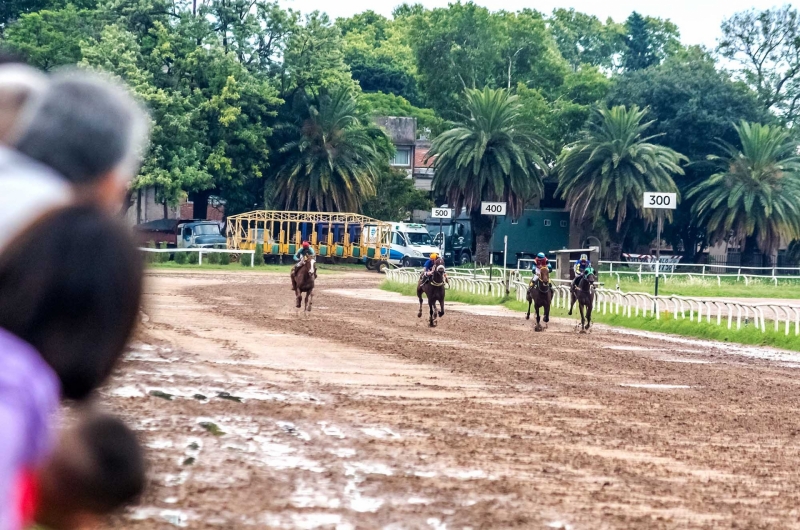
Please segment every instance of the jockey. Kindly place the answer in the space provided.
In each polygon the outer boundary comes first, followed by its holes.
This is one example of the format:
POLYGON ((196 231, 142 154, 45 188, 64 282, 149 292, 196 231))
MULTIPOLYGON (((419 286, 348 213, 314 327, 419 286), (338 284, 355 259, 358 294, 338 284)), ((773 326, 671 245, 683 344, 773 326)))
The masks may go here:
MULTIPOLYGON (((295 267, 293 267, 291 272, 292 290, 296 290, 296 285, 295 276, 297 271, 304 261, 304 258, 309 257, 315 257, 315 251, 310 245, 308 241, 303 241, 301 247, 295 254, 293 259, 296 263, 295 267)), ((314 273, 316 279, 316 270, 314 273)))
POLYGON ((306 256, 315 257, 315 251, 310 245, 308 241, 303 241, 301 247, 295 254, 293 260, 297 262, 296 267, 299 267, 302 262, 306 256))
POLYGON ((578 285, 582 276, 587 270, 592 268, 591 263, 588 258, 586 254, 581 254, 580 259, 575 262, 574 266, 575 278, 572 285, 575 289, 578 285))
POLYGON ((421 276, 421 280, 426 281, 433 273, 433 269, 435 268, 438 257, 438 253, 432 252, 430 255, 428 260, 424 263, 423 267, 423 271, 421 276))
POLYGON ((537 284, 539 280, 541 268, 546 266, 546 267, 550 268, 547 257, 543 252, 539 252, 534 260, 532 267, 533 272, 534 276, 531 281, 531 285, 537 284))

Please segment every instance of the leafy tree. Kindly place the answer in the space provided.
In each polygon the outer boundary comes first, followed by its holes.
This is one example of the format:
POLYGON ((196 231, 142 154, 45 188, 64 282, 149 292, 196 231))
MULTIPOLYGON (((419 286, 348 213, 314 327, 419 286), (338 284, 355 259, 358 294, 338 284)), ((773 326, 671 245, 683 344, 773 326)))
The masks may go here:
POLYGON ((364 215, 387 221, 395 221, 408 219, 414 210, 426 210, 434 206, 427 193, 415 188, 413 182, 403 171, 392 169, 387 169, 380 172, 375 183, 376 194, 365 202, 363 208, 364 215))
POLYGON ((576 218, 598 223, 605 220, 615 221, 616 235, 614 243, 614 259, 618 259, 630 224, 626 222, 630 214, 651 221, 655 218, 653 211, 643 209, 642 198, 645 191, 678 192, 672 175, 684 173, 679 164, 687 158, 671 149, 650 142, 653 138, 644 135, 654 122, 641 123, 647 111, 632 106, 629 110, 622 105, 611 109, 599 108, 586 129, 583 137, 563 150, 558 161, 559 192, 576 218))
POLYGON ((413 105, 404 98, 396 95, 378 92, 374 93, 364 93, 359 98, 359 108, 366 114, 373 116, 405 116, 417 118, 417 124, 419 129, 430 128, 433 134, 437 134, 444 130, 445 125, 442 119, 438 117, 432 109, 420 108, 413 105))
POLYGON ((0 4, 0 34, 9 24, 26 15, 29 14, 46 10, 59 10, 71 5, 75 10, 88 9, 94 9, 97 3, 96 0, 3 0, 0 4))
POLYGON ((9 48, 22 54, 33 65, 44 70, 49 70, 59 66, 75 64, 81 60, 81 42, 98 35, 98 15, 96 11, 80 9, 69 3, 65 8, 56 10, 45 10, 21 15, 17 21, 6 29, 4 36, 5 43, 9 48))
POLYGON ((798 145, 789 132, 781 127, 742 122, 736 127, 741 149, 723 141, 718 142, 723 155, 709 157, 717 166, 719 171, 690 191, 690 196, 698 197, 693 211, 707 227, 709 238, 712 243, 732 239, 743 250, 751 243, 755 243, 760 250, 769 255, 776 253, 782 240, 790 240, 800 237, 800 204, 796 201, 800 194, 800 157, 798 153, 798 145))
POLYGON ((294 139, 282 147, 281 151, 286 155, 286 160, 278 170, 276 186, 278 199, 285 208, 313 211, 360 211, 364 201, 375 194, 375 182, 392 154, 391 144, 383 131, 371 123, 359 112, 356 98, 346 89, 340 88, 331 94, 326 93, 305 104, 305 114, 293 128, 294 139))
POLYGON ((796 10, 787 5, 780 8, 774 8, 763 11, 750 10, 738 13, 723 22, 721 27, 723 35, 719 42, 718 50, 723 57, 739 65, 739 75, 752 88, 756 91, 764 107, 773 111, 787 124, 794 124, 800 112, 800 18, 796 10))
POLYGON ((562 56, 568 61, 573 70, 577 70, 581 65, 590 65, 610 69, 615 65, 614 57, 623 51, 625 46, 624 27, 610 19, 605 24, 593 15, 589 15, 570 9, 559 8, 555 9, 547 21, 548 25, 562 56))
POLYGON ((754 92, 742 84, 732 81, 726 72, 717 70, 712 57, 695 47, 668 59, 662 64, 642 71, 630 72, 618 77, 607 99, 609 105, 634 105, 648 109, 648 117, 654 120, 651 130, 655 136, 652 141, 686 155, 691 163, 684 167, 686 173, 674 177, 682 197, 681 207, 674 212, 674 222, 665 227, 664 236, 676 249, 683 247, 686 262, 696 262, 706 243, 705 227, 698 223, 691 210, 695 199, 686 196, 689 190, 710 176, 716 169, 706 161, 708 154, 716 152, 715 137, 733 144, 738 138, 734 125, 741 120, 756 121, 769 120, 769 115, 762 108, 754 92))
POLYGON ((528 128, 522 114, 518 97, 510 94, 505 89, 468 89, 465 93, 463 109, 464 120, 434 139, 428 156, 435 157, 433 185, 436 193, 445 196, 450 204, 459 212, 463 206, 471 214, 476 233, 477 261, 488 264, 491 224, 480 213, 480 201, 507 201, 510 215, 515 218, 521 215, 526 203, 543 192, 542 176, 546 167, 543 158, 547 152, 544 141, 528 128))
POLYGON ((677 52, 680 48, 678 28, 672 22, 650 17, 645 17, 634 11, 629 17, 625 24, 626 34, 625 38, 626 48, 623 53, 623 65, 625 70, 630 71, 641 70, 660 63, 667 57, 677 52))

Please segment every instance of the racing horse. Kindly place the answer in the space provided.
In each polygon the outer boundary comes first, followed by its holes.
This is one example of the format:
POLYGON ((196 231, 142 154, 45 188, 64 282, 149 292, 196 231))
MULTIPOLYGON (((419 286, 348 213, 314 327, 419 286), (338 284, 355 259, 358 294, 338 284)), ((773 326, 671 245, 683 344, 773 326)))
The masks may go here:
POLYGON ((304 313, 310 312, 312 308, 313 298, 313 291, 316 277, 315 258, 307 256, 304 256, 303 260, 299 266, 294 270, 292 280, 296 296, 296 308, 300 309, 302 302, 302 295, 306 292, 304 313))
POLYGON ((534 282, 528 288, 526 297, 529 305, 525 320, 530 319, 531 305, 533 302, 535 310, 536 323, 534 327, 534 331, 539 332, 544 329, 541 325, 540 312, 540 308, 544 308, 544 315, 545 329, 549 319, 550 309, 553 296, 549 275, 549 269, 546 265, 539 269, 539 279, 538 283, 534 282))
POLYGON ((594 284, 596 277, 592 268, 588 268, 581 276, 577 289, 574 286, 571 290, 571 304, 568 314, 572 315, 573 309, 576 301, 579 301, 579 308, 581 316, 581 333, 585 333, 590 328, 594 297, 594 284))
POLYGON ((428 301, 430 314, 429 321, 430 327, 437 327, 437 319, 436 302, 438 301, 441 310, 438 313, 438 317, 442 317, 444 314, 445 286, 445 278, 444 280, 445 268, 440 258, 438 259, 434 267, 433 273, 429 281, 421 280, 418 285, 417 292, 420 305, 418 314, 418 318, 422 318, 422 311, 423 301, 422 294, 425 293, 428 301))

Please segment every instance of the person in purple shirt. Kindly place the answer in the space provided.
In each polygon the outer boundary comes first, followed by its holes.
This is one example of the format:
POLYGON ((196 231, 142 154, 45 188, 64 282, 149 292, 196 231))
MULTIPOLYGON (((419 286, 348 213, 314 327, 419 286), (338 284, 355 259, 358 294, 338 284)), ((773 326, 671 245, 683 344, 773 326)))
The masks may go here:
POLYGON ((0 529, 16 530, 19 526, 17 489, 19 481, 50 454, 60 398, 83 401, 108 378, 135 327, 141 296, 143 265, 129 230, 96 206, 70 206, 46 214, 9 243, 0 255, 0 426, 0 529))

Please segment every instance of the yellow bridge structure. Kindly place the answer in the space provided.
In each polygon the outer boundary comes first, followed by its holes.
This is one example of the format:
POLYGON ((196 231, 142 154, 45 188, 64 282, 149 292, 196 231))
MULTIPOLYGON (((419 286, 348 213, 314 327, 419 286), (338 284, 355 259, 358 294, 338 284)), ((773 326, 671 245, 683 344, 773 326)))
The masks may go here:
POLYGON ((328 258, 364 260, 370 269, 379 268, 388 261, 392 229, 390 223, 353 213, 302 212, 258 210, 227 217, 227 248, 235 250, 255 250, 257 244, 263 245, 264 256, 293 256, 300 248, 303 241, 309 241, 318 256, 328 258))

